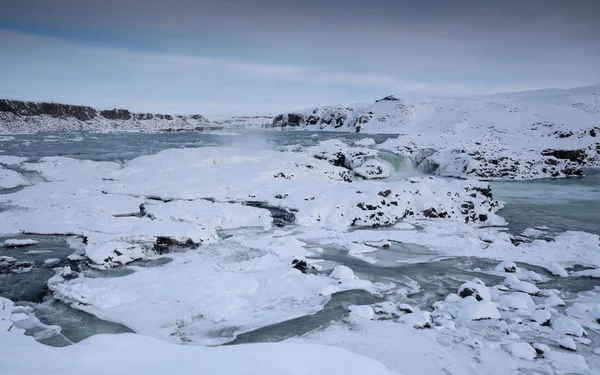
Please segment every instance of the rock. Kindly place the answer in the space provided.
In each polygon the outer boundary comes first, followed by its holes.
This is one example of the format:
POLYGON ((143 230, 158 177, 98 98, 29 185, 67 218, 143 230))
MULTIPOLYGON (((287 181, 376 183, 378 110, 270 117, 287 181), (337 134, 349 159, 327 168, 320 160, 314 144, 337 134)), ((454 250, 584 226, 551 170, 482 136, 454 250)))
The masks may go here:
POLYGON ((403 303, 397 305, 398 310, 404 313, 412 313, 416 311, 413 307, 407 304, 403 303))
POLYGON ((377 194, 385 198, 389 196, 392 192, 390 189, 386 189, 388 190, 381 191, 377 194))
POLYGON ((311 266, 309 266, 306 260, 302 258, 298 258, 300 259, 294 259, 292 262, 293 268, 298 270, 302 272, 303 273, 307 273, 311 270, 314 270, 315 268, 311 266))

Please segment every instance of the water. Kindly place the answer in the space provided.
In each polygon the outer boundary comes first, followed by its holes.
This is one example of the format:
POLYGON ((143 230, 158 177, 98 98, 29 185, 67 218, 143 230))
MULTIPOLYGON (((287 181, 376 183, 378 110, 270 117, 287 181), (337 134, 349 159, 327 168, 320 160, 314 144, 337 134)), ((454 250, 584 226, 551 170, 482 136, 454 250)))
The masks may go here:
POLYGON ((495 198, 506 202, 505 208, 498 213, 509 222, 509 229, 515 233, 521 232, 525 229, 536 226, 548 226, 551 233, 560 233, 568 230, 575 231, 582 231, 600 234, 600 170, 588 170, 584 178, 552 179, 517 182, 491 182, 493 194, 495 198))
MULTIPOLYGON (((498 283, 503 279, 488 273, 498 262, 481 258, 445 257, 417 244, 393 244, 389 249, 381 248, 367 255, 376 258, 379 262, 372 264, 348 255, 346 249, 339 247, 323 247, 324 251, 317 257, 328 270, 339 264, 350 266, 360 277, 378 283, 393 283, 397 286, 386 295, 375 296, 363 291, 349 291, 333 295, 331 301, 318 313, 265 327, 239 335, 231 344, 267 341, 279 341, 318 329, 343 318, 347 313, 347 306, 353 304, 369 304, 389 298, 428 310, 433 303, 456 291, 460 284, 476 277, 487 283, 498 283), (403 288, 405 293, 395 293, 403 288)), ((380 143, 393 136, 349 133, 301 132, 236 131, 235 134, 184 132, 154 134, 134 133, 99 134, 89 133, 69 133, 18 135, 11 140, 0 141, 0 154, 24 156, 34 161, 42 157, 55 155, 102 161, 126 161, 141 155, 152 154, 168 148, 222 146, 252 149, 284 149, 294 145, 311 146, 323 140, 337 138, 349 143, 368 137, 380 143)), ((0 295, 32 307, 35 314, 42 323, 59 325, 62 329, 61 335, 38 338, 45 344, 59 346, 77 342, 93 334, 129 332, 128 328, 115 323, 107 322, 48 298, 46 280, 55 274, 51 267, 44 267, 44 261, 51 258, 59 259, 58 267, 68 265, 76 269, 83 269, 86 277, 121 277, 136 271, 127 267, 103 271, 89 269, 66 259, 72 253, 63 236, 27 236, 40 241, 37 245, 24 249, 2 249, 2 254, 32 264, 31 272, 0 275, 0 295)), ((600 171, 589 171, 587 177, 577 179, 495 182, 491 184, 496 198, 505 201, 506 207, 499 213, 509 221, 509 230, 516 234, 530 227, 547 226, 553 234, 568 230, 580 230, 600 234, 600 171)), ((571 277, 565 279, 553 278, 543 269, 525 264, 519 265, 549 277, 548 281, 539 284, 540 288, 558 289, 572 294, 591 289, 599 284, 595 279, 571 277)), ((380 157, 394 166, 396 173, 390 180, 416 174, 410 161, 405 158, 382 152, 380 157)), ((169 257, 153 262, 139 263, 135 266, 153 267, 169 262, 169 257)), ((33 327, 27 333, 35 336, 42 329, 33 327)), ((281 225, 288 224, 282 215, 281 225)))
POLYGON ((101 161, 126 161, 142 155, 154 154, 165 149, 174 148, 219 147, 232 147, 250 149, 275 149, 293 145, 310 146, 315 145, 320 141, 331 139, 340 139, 346 142, 351 143, 364 138, 373 138, 377 143, 381 143, 387 139, 398 135, 368 135, 353 133, 323 132, 312 132, 306 131, 296 132, 250 131, 236 130, 235 133, 199 132, 137 133, 48 133, 15 135, 13 139, 0 141, 0 154, 28 157, 33 161, 45 156, 65 156, 74 158, 101 161))

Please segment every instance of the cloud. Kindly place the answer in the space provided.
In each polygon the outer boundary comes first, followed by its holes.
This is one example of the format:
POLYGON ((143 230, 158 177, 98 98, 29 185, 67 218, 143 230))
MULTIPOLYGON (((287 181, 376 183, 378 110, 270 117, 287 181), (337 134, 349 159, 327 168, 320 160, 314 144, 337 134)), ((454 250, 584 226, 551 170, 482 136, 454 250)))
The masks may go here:
POLYGON ((0 96, 73 102, 103 106, 126 106, 146 111, 174 110, 218 115, 228 113, 261 113, 319 105, 371 101, 385 95, 412 92, 442 95, 478 94, 549 87, 571 87, 599 83, 600 77, 597 62, 600 58, 600 27, 595 17, 600 11, 600 2, 589 0, 573 2, 550 0, 486 2, 465 0, 452 2, 437 0, 418 2, 384 0, 362 1, 212 0, 197 1, 109 0, 94 2, 67 0, 4 0, 0 20, 0 42, 3 46, 3 58, 0 62, 0 96))

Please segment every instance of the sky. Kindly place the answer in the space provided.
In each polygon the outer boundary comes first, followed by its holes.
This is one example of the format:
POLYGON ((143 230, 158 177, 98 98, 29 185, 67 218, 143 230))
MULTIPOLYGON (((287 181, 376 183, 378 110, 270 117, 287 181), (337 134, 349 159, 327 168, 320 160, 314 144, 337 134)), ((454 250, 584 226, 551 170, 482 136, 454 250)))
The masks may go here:
POLYGON ((124 108, 141 112, 189 114, 198 113, 212 119, 230 115, 273 114, 289 110, 342 103, 370 102, 388 95, 417 94, 448 96, 474 95, 545 88, 567 88, 600 84, 600 0, 516 0, 494 1, 478 0, 432 1, 373 0, 369 1, 265 0, 0 0, 0 98, 84 104, 102 108, 124 108))

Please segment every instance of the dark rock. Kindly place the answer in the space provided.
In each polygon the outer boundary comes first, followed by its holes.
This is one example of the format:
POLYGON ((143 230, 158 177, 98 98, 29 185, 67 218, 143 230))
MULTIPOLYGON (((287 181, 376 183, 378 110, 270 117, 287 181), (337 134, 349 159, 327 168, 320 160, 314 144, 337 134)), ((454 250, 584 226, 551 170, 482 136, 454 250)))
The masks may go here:
POLYGON ((575 150, 549 150, 551 149, 542 151, 542 155, 547 156, 552 156, 558 159, 569 160, 573 162, 578 162, 580 163, 584 161, 588 154, 583 149, 575 150))
POLYGON ((390 189, 386 189, 388 190, 381 191, 377 194, 380 196, 384 197, 384 198, 389 196, 392 192, 390 189))
POLYGON ((386 101, 398 101, 399 99, 392 95, 390 95, 378 100, 376 100, 376 104, 377 102, 386 101))
POLYGON ((435 208, 430 208, 423 211, 423 215, 428 218, 438 218, 439 216, 435 208))
POLYGON ((459 295, 461 298, 465 298, 469 296, 474 296, 474 297, 477 301, 481 301, 482 299, 482 297, 478 294, 476 290, 471 288, 465 287, 460 291, 459 295))

